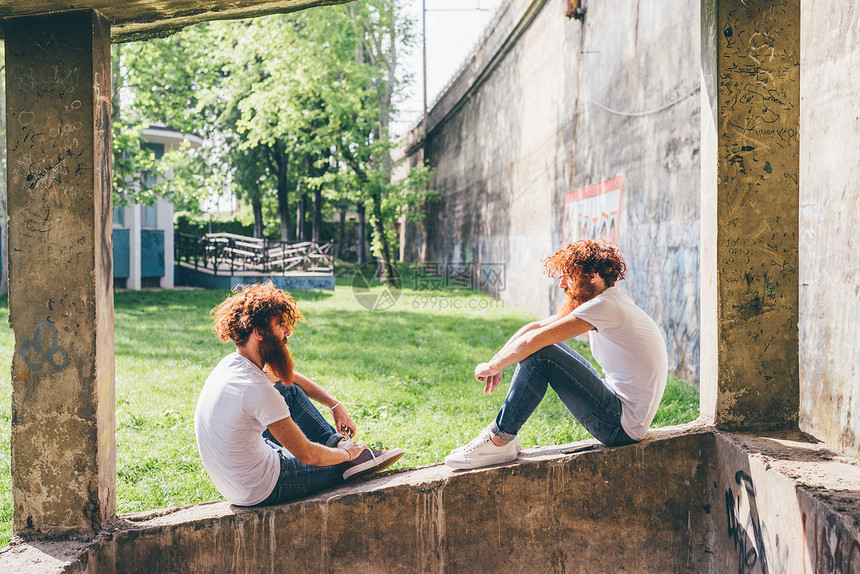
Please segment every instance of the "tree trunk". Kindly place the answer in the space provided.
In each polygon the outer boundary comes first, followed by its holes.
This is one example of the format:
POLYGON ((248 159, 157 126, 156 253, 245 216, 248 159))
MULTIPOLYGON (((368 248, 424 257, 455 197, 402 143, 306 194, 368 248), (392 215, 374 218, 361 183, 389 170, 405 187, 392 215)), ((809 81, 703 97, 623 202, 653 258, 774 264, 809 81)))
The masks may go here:
POLYGON ((312 241, 317 244, 321 244, 322 222, 322 195, 321 190, 318 186, 313 193, 313 215, 312 219, 313 223, 312 230, 312 241))
MULTIPOLYGON (((380 121, 377 130, 378 139, 385 140, 389 139, 389 129, 391 109, 391 101, 396 78, 396 26, 393 21, 388 34, 388 38, 390 60, 386 62, 387 66, 387 76, 380 99, 380 121)), ((379 246, 376 254, 378 259, 380 280, 385 284, 391 284, 395 279, 390 273, 392 266, 391 249, 385 231, 385 222, 383 218, 382 207, 381 188, 372 196, 373 223, 376 242, 379 246)), ((386 176, 385 181, 390 182, 391 177, 392 165, 390 150, 386 149, 382 155, 381 161, 383 172, 386 176)))
MULTIPOLYGON (((382 211, 382 198, 383 188, 376 188, 372 194, 372 219, 373 233, 376 246, 374 253, 377 257, 380 281, 384 284, 391 284, 394 279, 389 272, 391 268, 391 249, 385 231, 385 224, 382 211)), ((381 118, 380 126, 375 129, 375 135, 378 140, 381 132, 386 135, 388 119, 388 113, 383 99, 381 106, 381 118)), ((390 154, 387 150, 383 153, 382 160, 383 168, 388 175, 388 179, 390 182, 391 163, 390 154)))
POLYGON ((382 216, 381 198, 379 194, 374 194, 372 201, 373 224, 375 234, 379 247, 377 255, 379 271, 379 276, 382 283, 387 284, 391 284, 395 278, 390 274, 391 266, 391 260, 390 247, 385 233, 384 222, 382 216))
POLYGON ((287 167, 289 162, 289 158, 288 154, 282 153, 277 162, 278 174, 277 187, 278 209, 280 223, 281 241, 286 242, 290 241, 290 230, 288 194, 287 167))
POLYGON ((339 219, 338 234, 336 243, 334 247, 334 257, 336 258, 339 256, 341 247, 343 244, 345 237, 346 209, 346 207, 341 207, 339 211, 339 219))
POLYGON ((306 240, 306 227, 305 223, 307 200, 307 192, 303 185, 300 185, 300 194, 297 207, 297 212, 296 233, 297 241, 302 242, 306 240))
POLYGON ((365 239, 366 225, 366 210, 363 203, 359 203, 357 206, 358 216, 358 249, 357 253, 358 257, 358 264, 361 265, 366 262, 365 239))
POLYGON ((296 224, 299 229, 299 241, 307 241, 308 237, 307 230, 308 226, 306 221, 308 208, 308 194, 307 189, 302 189, 302 196, 299 202, 299 211, 296 217, 296 224))
POLYGON ((258 196, 251 197, 254 220, 254 237, 259 239, 263 238, 263 224, 262 199, 258 196))

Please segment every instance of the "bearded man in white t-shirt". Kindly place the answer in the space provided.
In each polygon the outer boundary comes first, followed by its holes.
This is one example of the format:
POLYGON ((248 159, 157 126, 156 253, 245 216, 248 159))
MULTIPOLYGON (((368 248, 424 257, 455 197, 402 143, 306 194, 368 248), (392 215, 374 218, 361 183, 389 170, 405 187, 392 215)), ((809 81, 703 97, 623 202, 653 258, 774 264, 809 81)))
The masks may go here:
POLYGON ((195 433, 203 465, 219 492, 231 503, 241 506, 269 505, 290 501, 339 484, 348 479, 387 468, 403 454, 402 449, 374 450, 358 444, 351 438, 357 431, 343 404, 310 379, 295 371, 287 341, 299 321, 304 319, 294 299, 269 281, 236 290, 212 311, 215 331, 223 342, 232 341, 237 350, 223 358, 209 376, 200 395, 194 417, 195 433), (330 408, 335 425, 329 424, 310 400, 330 408))
POLYGON ((520 451, 517 433, 544 397, 548 385, 552 387, 568 410, 594 437, 607 446, 632 444, 643 439, 659 405, 666 383, 668 363, 665 341, 654 321, 614 284, 626 274, 626 265, 617 247, 604 241, 584 240, 570 243, 543 261, 546 275, 558 279, 566 297, 560 313, 529 324, 518 330, 489 362, 479 364, 475 371, 476 380, 485 383, 484 394, 493 394, 506 367, 517 364, 506 399, 495 420, 470 443, 451 452, 444 462, 455 468, 476 468, 514 460, 520 451), (592 354, 604 371, 605 379, 601 377, 591 364, 563 342, 589 332, 592 354))

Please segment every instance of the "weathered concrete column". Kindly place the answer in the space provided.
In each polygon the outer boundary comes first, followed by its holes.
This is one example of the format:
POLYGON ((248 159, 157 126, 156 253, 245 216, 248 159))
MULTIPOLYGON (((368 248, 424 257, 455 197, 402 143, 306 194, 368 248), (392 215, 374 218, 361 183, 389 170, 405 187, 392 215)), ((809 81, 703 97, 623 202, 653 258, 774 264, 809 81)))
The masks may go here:
POLYGON ((14 334, 11 450, 15 532, 25 537, 50 536, 93 530, 115 513, 115 453, 112 261, 111 242, 110 32, 108 22, 95 11, 78 11, 47 16, 7 19, 5 25, 8 138, 9 280, 10 321, 14 334))
POLYGON ((702 175, 701 412, 720 428, 742 430, 787 428, 797 426, 799 400, 798 335, 798 263, 800 60, 800 0, 757 1, 731 0, 702 0, 702 112, 702 175))

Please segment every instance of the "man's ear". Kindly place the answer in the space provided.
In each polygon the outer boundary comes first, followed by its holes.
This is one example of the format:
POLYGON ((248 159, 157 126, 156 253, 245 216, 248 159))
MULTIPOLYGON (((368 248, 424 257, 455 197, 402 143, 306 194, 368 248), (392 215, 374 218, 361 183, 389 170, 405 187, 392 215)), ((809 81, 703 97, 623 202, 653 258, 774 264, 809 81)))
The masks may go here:
POLYGON ((264 335, 265 335, 262 330, 257 327, 253 327, 252 334, 258 341, 262 341, 264 339, 264 335))

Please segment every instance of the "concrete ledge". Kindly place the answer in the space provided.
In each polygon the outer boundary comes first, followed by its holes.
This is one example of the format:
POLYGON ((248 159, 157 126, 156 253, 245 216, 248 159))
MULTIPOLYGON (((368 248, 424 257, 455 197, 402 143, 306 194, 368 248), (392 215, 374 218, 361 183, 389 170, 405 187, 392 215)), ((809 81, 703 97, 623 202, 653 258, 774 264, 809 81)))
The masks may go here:
POLYGON ((626 447, 565 454, 564 447, 527 448, 517 462, 473 471, 455 471, 439 464, 382 475, 293 503, 265 508, 237 508, 223 502, 124 516, 90 542, 41 542, 13 545, 0 553, 0 571, 57 572, 324 572, 437 571, 442 572, 545 571, 590 572, 723 572, 743 566, 743 572, 849 572, 859 568, 860 464, 803 435, 750 436, 726 434, 696 424, 652 431, 644 442, 626 447))
POLYGON ((729 564, 740 572, 806 573, 810 572, 851 573, 860 571, 860 463, 812 437, 798 432, 787 432, 753 436, 716 432, 717 469, 707 496, 714 500, 713 524, 710 530, 709 546, 714 561, 709 572, 723 572, 729 564))

